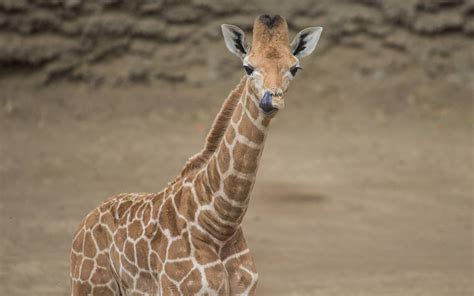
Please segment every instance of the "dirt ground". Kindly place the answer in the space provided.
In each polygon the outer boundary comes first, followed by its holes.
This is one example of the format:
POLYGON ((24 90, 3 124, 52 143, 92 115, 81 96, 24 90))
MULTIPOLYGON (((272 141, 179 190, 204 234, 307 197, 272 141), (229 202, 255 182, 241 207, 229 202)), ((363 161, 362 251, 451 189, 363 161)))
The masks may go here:
MULTIPOLYGON (((244 226, 248 242, 256 260, 259 273, 258 295, 447 295, 462 296, 474 295, 473 270, 473 184, 472 81, 457 76, 430 78, 408 59, 392 51, 390 61, 402 66, 388 73, 376 72, 387 57, 355 49, 336 49, 308 61, 305 69, 293 83, 287 98, 287 109, 278 114, 272 125, 244 226)), ((207 130, 220 104, 241 74, 237 71, 223 81, 215 80, 199 85, 160 83, 93 88, 87 85, 64 82, 48 87, 37 87, 29 77, 0 80, 2 92, 0 125, 0 295, 68 295, 69 250, 73 231, 84 215, 107 197, 121 192, 158 191, 177 174, 188 157, 200 149, 207 130)))

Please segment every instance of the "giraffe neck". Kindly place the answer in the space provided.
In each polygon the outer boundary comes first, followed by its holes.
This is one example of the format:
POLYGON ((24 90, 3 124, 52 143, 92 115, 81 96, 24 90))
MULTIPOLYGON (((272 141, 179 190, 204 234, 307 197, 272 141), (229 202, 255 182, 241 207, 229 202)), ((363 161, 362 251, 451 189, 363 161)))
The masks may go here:
POLYGON ((232 235, 239 226, 246 211, 249 201, 249 197, 255 181, 259 162, 263 149, 269 123, 271 118, 265 115, 258 105, 258 100, 248 80, 232 116, 230 122, 216 151, 210 158, 203 172, 205 176, 203 180, 211 196, 211 202, 214 210, 209 214, 209 223, 204 222, 202 226, 219 239, 224 240, 232 235))

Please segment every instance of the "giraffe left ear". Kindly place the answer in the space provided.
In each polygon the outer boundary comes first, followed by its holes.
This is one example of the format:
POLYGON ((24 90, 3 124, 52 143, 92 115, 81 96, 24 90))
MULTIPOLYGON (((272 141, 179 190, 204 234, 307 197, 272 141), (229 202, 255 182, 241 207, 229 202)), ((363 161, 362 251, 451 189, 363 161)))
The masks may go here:
POLYGON ((320 38, 323 28, 321 27, 310 27, 305 29, 304 29, 297 34, 293 40, 291 44, 291 49, 293 55, 299 58, 307 56, 313 52, 320 38))
POLYGON ((225 42, 226 46, 230 52, 232 52, 243 60, 247 53, 247 46, 245 42, 245 33, 238 27, 233 25, 223 24, 221 27, 225 42))

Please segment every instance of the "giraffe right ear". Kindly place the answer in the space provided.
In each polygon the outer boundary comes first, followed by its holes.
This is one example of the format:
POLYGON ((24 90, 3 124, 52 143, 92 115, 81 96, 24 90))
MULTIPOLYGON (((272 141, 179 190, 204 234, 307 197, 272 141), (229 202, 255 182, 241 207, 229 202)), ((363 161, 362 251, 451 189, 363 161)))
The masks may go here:
POLYGON ((238 27, 233 25, 223 24, 221 27, 224 38, 225 44, 229 51, 236 55, 243 60, 247 53, 248 48, 245 42, 245 33, 238 27))

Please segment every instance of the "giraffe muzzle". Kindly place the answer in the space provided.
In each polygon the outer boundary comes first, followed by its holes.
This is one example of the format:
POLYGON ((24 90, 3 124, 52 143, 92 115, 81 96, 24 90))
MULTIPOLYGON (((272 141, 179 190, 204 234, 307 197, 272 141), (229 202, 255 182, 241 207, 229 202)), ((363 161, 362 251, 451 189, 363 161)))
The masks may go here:
POLYGON ((274 96, 270 91, 266 91, 261 99, 259 103, 260 108, 262 109, 265 114, 272 114, 275 112, 284 108, 285 104, 284 100, 282 95, 278 96, 274 96))

